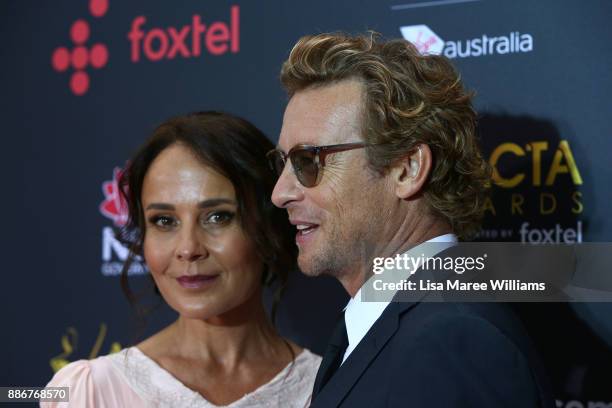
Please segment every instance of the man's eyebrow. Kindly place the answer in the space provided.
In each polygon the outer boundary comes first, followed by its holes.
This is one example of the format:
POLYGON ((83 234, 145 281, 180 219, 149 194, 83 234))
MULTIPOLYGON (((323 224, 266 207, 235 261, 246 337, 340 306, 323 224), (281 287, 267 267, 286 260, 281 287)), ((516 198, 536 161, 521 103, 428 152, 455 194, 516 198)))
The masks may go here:
MULTIPOLYGON (((215 207, 222 204, 226 204, 237 205, 236 201, 228 198, 214 198, 212 199, 205 200, 198 203, 198 208, 208 208, 215 207)), ((171 204, 165 203, 150 203, 146 208, 146 210, 174 210, 175 206, 171 204)))
MULTIPOLYGON (((309 140, 305 141, 298 142, 292 145, 288 150, 289 151, 295 147, 298 146, 317 146, 321 145, 309 140)), ((286 153, 286 151, 279 146, 281 145, 276 145, 275 150, 278 150, 284 152, 282 153, 286 153)))

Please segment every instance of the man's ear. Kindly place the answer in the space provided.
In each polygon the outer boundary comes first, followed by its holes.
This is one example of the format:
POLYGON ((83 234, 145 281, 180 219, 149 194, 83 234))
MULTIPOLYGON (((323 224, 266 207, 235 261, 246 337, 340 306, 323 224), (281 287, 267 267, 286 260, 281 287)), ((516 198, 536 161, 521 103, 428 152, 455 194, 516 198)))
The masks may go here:
POLYGON ((413 149, 409 155, 402 158, 392 167, 390 173, 397 197, 401 199, 408 199, 416 195, 423 187, 429 175, 432 165, 432 154, 428 145, 424 144, 420 144, 413 149))

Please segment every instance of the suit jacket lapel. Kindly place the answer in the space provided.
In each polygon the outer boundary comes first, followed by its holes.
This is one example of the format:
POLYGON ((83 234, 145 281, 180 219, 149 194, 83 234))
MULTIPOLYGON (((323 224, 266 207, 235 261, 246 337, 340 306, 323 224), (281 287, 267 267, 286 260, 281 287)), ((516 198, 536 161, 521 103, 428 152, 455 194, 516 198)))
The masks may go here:
MULTIPOLYGON (((399 317, 419 302, 431 292, 422 290, 417 292, 405 291, 399 291, 380 317, 374 324, 355 349, 335 373, 330 373, 334 360, 338 354, 338 350, 332 346, 331 341, 317 374, 313 391, 313 400, 310 408, 324 408, 337 407, 370 364, 397 330, 399 325, 399 317)), ((420 279, 429 278, 435 281, 436 277, 431 270, 418 269, 420 279)), ((452 272, 445 272, 437 276, 438 280, 447 278, 452 272)), ((436 255, 441 256, 450 252, 454 248, 447 248, 436 255)), ((338 335, 338 325, 332 338, 338 335)))
POLYGON ((338 369, 322 388, 319 380, 329 368, 322 365, 318 373, 311 407, 323 407, 328 408, 338 406, 346 395, 397 330, 400 314, 412 307, 417 302, 398 303, 392 302, 387 308, 343 364, 338 369))

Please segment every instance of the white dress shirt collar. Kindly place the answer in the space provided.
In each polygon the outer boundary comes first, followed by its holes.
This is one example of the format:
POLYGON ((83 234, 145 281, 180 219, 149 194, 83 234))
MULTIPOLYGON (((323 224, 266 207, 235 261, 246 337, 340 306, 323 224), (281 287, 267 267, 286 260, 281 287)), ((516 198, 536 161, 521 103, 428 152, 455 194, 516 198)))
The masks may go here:
MULTIPOLYGON (((376 321, 382 314, 390 302, 361 302, 361 287, 354 297, 350 299, 344 310, 345 312, 344 317, 346 326, 348 341, 348 346, 344 354, 343 363, 367 333, 376 321)), ((445 242, 452 243, 457 242, 457 236, 454 234, 447 234, 438 236, 426 241, 427 243, 436 242, 445 242)), ((421 244, 406 252, 420 251, 421 244)), ((429 254, 432 256, 436 254, 429 254)))

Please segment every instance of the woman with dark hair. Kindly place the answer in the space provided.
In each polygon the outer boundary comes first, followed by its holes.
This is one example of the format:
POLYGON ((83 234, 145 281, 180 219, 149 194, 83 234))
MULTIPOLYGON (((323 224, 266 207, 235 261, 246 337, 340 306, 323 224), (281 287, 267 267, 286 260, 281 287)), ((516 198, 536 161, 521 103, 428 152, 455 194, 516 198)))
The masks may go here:
POLYGON ((56 374, 49 386, 70 386, 70 404, 76 406, 269 407, 304 407, 308 403, 320 357, 280 337, 267 317, 262 300, 262 283, 278 280, 279 288, 286 282, 288 272, 294 267, 296 250, 286 216, 269 201, 275 178, 265 161, 265 153, 273 147, 270 141, 255 127, 243 119, 216 112, 202 112, 174 118, 161 125, 132 159, 122 177, 122 184, 129 207, 129 220, 125 236, 130 237, 131 257, 142 254, 161 297, 180 315, 174 323, 135 346, 114 354, 88 361, 82 360, 69 364, 56 374))

